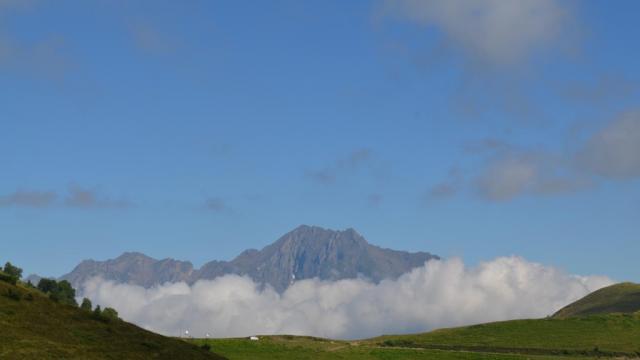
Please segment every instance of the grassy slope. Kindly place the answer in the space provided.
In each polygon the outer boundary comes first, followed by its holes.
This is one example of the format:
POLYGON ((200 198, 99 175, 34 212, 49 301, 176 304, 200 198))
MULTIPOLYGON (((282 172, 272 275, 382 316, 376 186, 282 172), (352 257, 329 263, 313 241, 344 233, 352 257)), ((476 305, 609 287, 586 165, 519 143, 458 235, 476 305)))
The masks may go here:
POLYGON ((518 320, 492 323, 456 328, 438 330, 424 334, 384 336, 370 340, 375 342, 407 347, 452 348, 481 351, 504 351, 537 354, 584 354, 597 355, 594 349, 611 354, 622 353, 632 356, 640 355, 640 314, 613 314, 563 319, 518 320))
POLYGON ((0 358, 19 359, 154 359, 223 359, 217 355, 194 346, 183 341, 162 336, 145 330, 123 321, 107 321, 94 318, 92 314, 71 306, 54 303, 38 291, 20 286, 17 287, 0 281, 0 358), (22 299, 18 301, 7 296, 8 291, 19 291, 22 295, 22 299), (27 299, 27 294, 31 294, 32 300, 27 299))
POLYGON ((335 341, 307 337, 281 336, 260 337, 260 341, 253 341, 238 338, 230 339, 197 339, 191 340, 197 344, 209 344, 212 350, 227 357, 231 360, 313 360, 348 360, 376 360, 380 359, 389 360, 421 360, 432 359, 455 360, 486 360, 490 359, 503 360, 522 360, 526 359, 541 360, 558 360, 575 359, 575 357, 539 356, 512 354, 482 353, 476 353, 465 351, 444 351, 432 349, 416 349, 380 347, 376 343, 335 341))
POLYGON ((554 314, 554 318, 564 318, 597 314, 618 313, 632 313, 640 310, 640 284, 626 283, 621 283, 604 288, 594 292, 579 300, 565 307, 554 314))

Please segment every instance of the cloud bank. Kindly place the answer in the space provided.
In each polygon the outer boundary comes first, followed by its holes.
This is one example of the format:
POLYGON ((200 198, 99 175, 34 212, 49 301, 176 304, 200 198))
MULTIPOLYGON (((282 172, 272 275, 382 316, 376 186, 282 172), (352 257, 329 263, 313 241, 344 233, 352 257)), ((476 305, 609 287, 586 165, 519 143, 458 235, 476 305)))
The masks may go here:
POLYGON ((122 318, 145 328, 167 335, 177 335, 187 328, 195 337, 209 333, 216 337, 245 336, 255 334, 285 334, 308 335, 336 338, 361 338, 391 333, 419 332, 436 328, 518 318, 543 317, 595 290, 612 283, 609 278, 600 276, 582 277, 568 274, 558 269, 527 261, 519 257, 501 257, 469 269, 460 259, 427 262, 423 267, 417 268, 395 280, 386 280, 376 285, 362 278, 330 282, 313 279, 296 282, 281 295, 270 288, 262 289, 248 277, 229 275, 211 280, 199 281, 190 286, 185 283, 169 283, 149 289, 134 285, 120 284, 94 277, 85 284, 82 295, 88 297, 95 303, 116 308, 122 318))

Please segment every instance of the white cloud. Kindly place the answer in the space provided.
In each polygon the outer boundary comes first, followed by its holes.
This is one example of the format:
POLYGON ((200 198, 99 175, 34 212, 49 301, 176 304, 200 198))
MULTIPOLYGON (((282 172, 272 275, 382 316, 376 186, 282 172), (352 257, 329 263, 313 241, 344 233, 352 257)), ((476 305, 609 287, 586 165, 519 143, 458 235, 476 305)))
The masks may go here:
POLYGON ((281 295, 269 288, 263 290, 249 278, 230 275, 189 285, 182 283, 167 284, 148 289, 133 285, 120 284, 95 278, 87 282, 82 295, 88 297, 95 303, 116 308, 124 319, 149 329, 168 335, 175 335, 187 328, 195 337, 210 333, 217 337, 244 336, 256 334, 286 334, 311 335, 335 338, 362 338, 388 333, 400 333, 424 331, 435 328, 517 318, 542 317, 550 314, 567 304, 599 288, 613 283, 609 278, 598 276, 582 277, 567 274, 558 269, 527 261, 518 257, 503 257, 468 269, 461 260, 431 261, 396 280, 389 280, 376 284, 360 279, 335 281, 305 280, 295 283, 281 295))
POLYGON ((522 0, 516 1, 494 0, 388 0, 383 3, 383 14, 434 27, 441 31, 448 40, 451 46, 476 61, 496 66, 512 65, 525 60, 536 52, 554 45, 567 33, 566 28, 571 22, 569 11, 559 0, 522 0))

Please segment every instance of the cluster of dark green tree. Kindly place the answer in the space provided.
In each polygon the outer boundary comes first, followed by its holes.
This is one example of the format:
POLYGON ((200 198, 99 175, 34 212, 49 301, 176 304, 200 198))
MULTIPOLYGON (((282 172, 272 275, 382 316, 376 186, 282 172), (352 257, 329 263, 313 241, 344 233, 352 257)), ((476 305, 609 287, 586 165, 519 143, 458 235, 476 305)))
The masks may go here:
POLYGON ((22 277, 22 269, 13 265, 9 262, 7 262, 4 267, 5 268, 0 268, 0 281, 4 281, 16 285, 17 281, 22 277))
POLYGON ((65 304, 77 306, 78 305, 75 298, 76 293, 75 290, 67 280, 58 281, 51 279, 41 278, 37 285, 37 289, 48 295, 51 300, 65 304))
POLYGON ((88 312, 92 312, 95 317, 108 320, 115 320, 119 319, 117 311, 113 308, 107 307, 103 310, 101 308, 99 304, 92 311, 92 305, 91 301, 87 298, 83 298, 83 300, 80 306, 81 309, 88 312))
MULTIPOLYGON (((67 280, 58 281, 51 279, 42 278, 34 288, 30 281, 24 285, 40 290, 42 293, 47 294, 50 299, 57 302, 74 306, 78 306, 76 299, 76 291, 67 280)), ((117 311, 109 307, 102 309, 99 304, 93 310, 91 301, 85 297, 80 305, 81 309, 92 313, 97 318, 103 320, 119 320, 117 311)), ((22 269, 8 262, 0 270, 0 281, 4 281, 16 285, 22 276, 22 269)), ((22 297, 13 296, 18 300, 22 297)))

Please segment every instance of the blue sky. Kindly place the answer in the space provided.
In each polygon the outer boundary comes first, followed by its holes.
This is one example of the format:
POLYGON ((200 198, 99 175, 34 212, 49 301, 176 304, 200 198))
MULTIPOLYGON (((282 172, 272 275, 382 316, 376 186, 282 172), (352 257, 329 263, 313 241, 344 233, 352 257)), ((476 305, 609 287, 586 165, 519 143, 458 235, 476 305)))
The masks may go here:
POLYGON ((640 82, 637 16, 640 5, 634 1, 618 1, 614 5, 593 1, 358 1, 191 1, 0 1, 0 260, 11 260, 30 272, 61 276, 84 258, 105 259, 129 251, 193 261, 196 266, 213 259, 230 259, 246 248, 261 248, 301 223, 340 229, 354 227, 374 244, 398 249, 429 251, 446 257, 459 256, 472 263, 513 254, 582 274, 604 274, 620 280, 640 280, 637 258, 640 248, 640 82))

